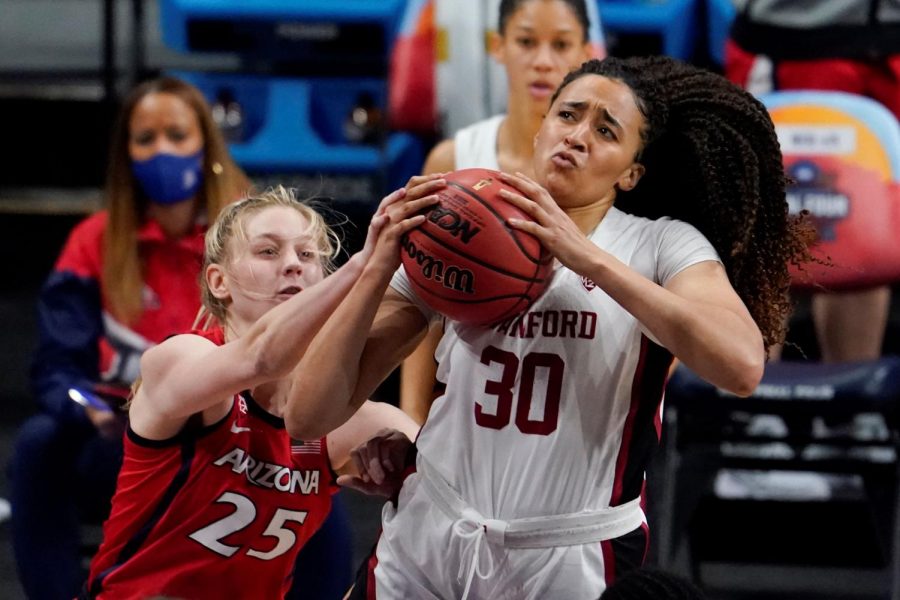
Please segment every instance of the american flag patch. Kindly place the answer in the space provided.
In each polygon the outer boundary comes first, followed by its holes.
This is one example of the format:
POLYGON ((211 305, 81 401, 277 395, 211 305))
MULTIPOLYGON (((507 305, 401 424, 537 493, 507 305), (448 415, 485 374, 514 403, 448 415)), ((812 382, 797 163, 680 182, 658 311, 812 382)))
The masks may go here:
POLYGON ((321 454, 321 440, 317 440, 318 441, 300 442, 291 444, 291 454, 321 454))

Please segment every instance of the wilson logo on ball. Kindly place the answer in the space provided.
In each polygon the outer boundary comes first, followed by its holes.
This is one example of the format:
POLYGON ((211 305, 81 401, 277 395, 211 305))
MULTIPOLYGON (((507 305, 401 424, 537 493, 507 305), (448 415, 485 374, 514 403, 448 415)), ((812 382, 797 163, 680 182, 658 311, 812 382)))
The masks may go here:
POLYGON ((447 186, 437 192, 439 203, 427 213, 424 223, 407 233, 401 243, 400 257, 412 289, 431 308, 451 319, 469 324, 486 326, 518 315, 534 303, 545 290, 551 279, 551 257, 544 251, 537 237, 508 225, 509 218, 531 220, 530 216, 502 198, 498 193, 503 189, 518 192, 501 179, 498 172, 485 169, 464 169, 446 175, 447 186))
POLYGON ((445 288, 468 294, 474 294, 474 275, 470 270, 451 265, 445 267, 443 262, 417 248, 407 235, 400 240, 405 254, 415 261, 420 268, 420 273, 425 279, 441 283, 445 288))

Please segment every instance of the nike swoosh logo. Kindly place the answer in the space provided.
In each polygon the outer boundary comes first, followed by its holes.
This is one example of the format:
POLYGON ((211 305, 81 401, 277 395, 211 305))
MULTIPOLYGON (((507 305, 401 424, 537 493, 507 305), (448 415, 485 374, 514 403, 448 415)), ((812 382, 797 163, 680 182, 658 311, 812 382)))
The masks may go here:
POLYGON ((236 434, 242 432, 247 432, 251 431, 251 429, 247 427, 238 427, 236 421, 233 421, 231 425, 231 432, 236 434))

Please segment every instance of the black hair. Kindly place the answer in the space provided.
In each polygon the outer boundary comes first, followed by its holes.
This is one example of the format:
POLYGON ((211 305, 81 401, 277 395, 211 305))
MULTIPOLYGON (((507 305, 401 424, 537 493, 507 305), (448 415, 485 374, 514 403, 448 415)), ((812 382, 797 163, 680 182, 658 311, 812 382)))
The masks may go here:
POLYGON ((632 214, 653 218, 667 216, 691 223, 706 236, 718 252, 732 284, 762 332, 767 348, 784 340, 786 320, 792 309, 789 293, 791 278, 787 266, 812 260, 808 247, 816 234, 805 215, 789 216, 785 193, 786 180, 780 147, 771 118, 762 103, 744 90, 716 74, 667 57, 590 60, 566 76, 551 100, 551 105, 568 84, 585 75, 597 75, 621 81, 630 88, 645 122, 641 132, 642 148, 637 158, 647 169, 636 187, 629 191, 617 191, 616 206, 632 214))
MULTIPOLYGON (((498 31, 501 35, 504 34, 508 22, 514 13, 525 3, 537 0, 501 0, 499 7, 498 26, 498 31)), ((571 10, 583 29, 583 40, 587 42, 590 28, 590 21, 588 16, 587 7, 585 0, 559 0, 566 4, 571 10)))

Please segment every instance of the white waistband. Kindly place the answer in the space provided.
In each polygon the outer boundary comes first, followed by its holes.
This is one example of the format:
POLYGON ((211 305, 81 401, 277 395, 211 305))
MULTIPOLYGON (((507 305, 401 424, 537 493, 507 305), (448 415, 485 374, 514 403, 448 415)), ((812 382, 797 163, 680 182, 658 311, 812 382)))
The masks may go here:
POLYGON ((453 521, 470 520, 483 529, 489 542, 509 548, 540 548, 591 543, 615 538, 634 530, 641 525, 644 519, 639 497, 619 506, 593 511, 538 517, 514 519, 506 521, 486 518, 467 505, 458 494, 435 468, 419 452, 417 470, 421 474, 424 486, 435 503, 453 521))
POLYGON ((475 574, 482 580, 490 578, 494 571, 494 563, 490 548, 482 554, 483 542, 508 548, 542 548, 575 545, 603 541, 621 536, 639 527, 644 519, 639 497, 619 506, 595 511, 530 518, 513 519, 508 521, 486 518, 468 505, 434 467, 419 453, 417 459, 417 470, 427 494, 446 516, 453 520, 452 532, 464 541, 464 553, 470 555, 467 570, 464 561, 460 561, 459 577, 466 580, 461 599, 467 600, 475 574), (487 564, 482 571, 482 558, 487 564))

